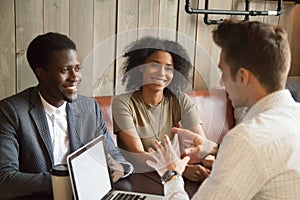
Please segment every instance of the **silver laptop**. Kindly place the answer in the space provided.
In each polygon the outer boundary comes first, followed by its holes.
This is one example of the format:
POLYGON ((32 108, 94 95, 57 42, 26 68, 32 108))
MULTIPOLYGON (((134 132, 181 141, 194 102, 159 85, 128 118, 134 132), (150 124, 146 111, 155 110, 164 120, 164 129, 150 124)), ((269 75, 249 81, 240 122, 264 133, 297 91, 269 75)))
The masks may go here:
POLYGON ((115 190, 114 191, 113 184, 111 177, 109 169, 106 158, 106 155, 103 142, 103 136, 100 136, 85 145, 79 149, 68 156, 67 159, 73 193, 75 200, 89 200, 112 199, 145 199, 154 200, 163 199, 163 196, 148 194, 115 190), (128 196, 130 198, 124 198, 124 196, 128 196))

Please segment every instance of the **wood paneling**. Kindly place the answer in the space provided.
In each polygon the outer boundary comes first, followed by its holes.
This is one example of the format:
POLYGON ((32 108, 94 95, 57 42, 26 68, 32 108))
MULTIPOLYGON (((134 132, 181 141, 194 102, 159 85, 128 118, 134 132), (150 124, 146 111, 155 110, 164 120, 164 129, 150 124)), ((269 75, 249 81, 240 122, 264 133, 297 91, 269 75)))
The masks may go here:
POLYGON ((70 37, 76 44, 79 56, 80 61, 83 62, 85 58, 89 56, 89 62, 84 63, 82 67, 82 74, 83 78, 80 86, 80 90, 81 94, 88 96, 92 96, 93 72, 93 60, 90 56, 93 50, 94 38, 94 2, 91 0, 86 1, 78 0, 70 0, 70 37))
POLYGON ((177 18, 178 12, 177 14, 178 4, 178 0, 162 0, 160 1, 159 16, 159 29, 160 27, 159 36, 161 38, 172 40, 176 40, 176 34, 177 18))
MULTIPOLYGON (((190 59, 194 67, 193 68, 190 73, 189 77, 189 81, 191 82, 192 87, 194 87, 194 81, 193 81, 195 73, 197 72, 195 69, 195 64, 194 60, 195 60, 196 43, 196 32, 198 15, 191 15, 186 13, 185 10, 185 2, 183 1, 179 1, 178 16, 178 27, 177 42, 179 43, 186 49, 190 59)), ((198 1, 192 1, 191 3, 191 7, 193 8, 197 8, 198 6, 198 1)))
POLYGON ((291 3, 289 4, 285 4, 287 5, 283 8, 282 13, 279 17, 279 24, 287 30, 290 44, 291 44, 293 36, 293 29, 295 12, 295 4, 291 3))
POLYGON ((44 3, 44 32, 58 32, 64 34, 69 35, 69 31, 70 25, 69 26, 70 20, 69 0, 45 0, 44 3))
POLYGON ((117 0, 96 0, 94 3, 94 43, 93 56, 92 91, 92 96, 104 96, 113 95, 114 91, 114 81, 115 59, 115 50, 116 42, 115 38, 116 28, 116 8, 117 0))
MULTIPOLYGON (((218 88, 220 85, 220 73, 218 69, 219 52, 219 48, 213 43, 212 36, 212 32, 216 27, 216 25, 209 25, 209 26, 204 23, 202 19, 203 15, 202 14, 201 19, 198 15, 197 32, 197 42, 195 58, 195 66, 196 72, 194 78, 194 89, 218 88)), ((231 10, 231 1, 214 1, 210 3, 209 8, 212 9, 231 10)), ((209 19, 213 20, 226 19, 230 18, 230 16, 216 15, 208 15, 209 19)), ((200 0, 199 3, 199 9, 204 9, 204 0, 200 0)))
MULTIPOLYGON (((268 0, 264 1, 266 2, 265 6, 265 10, 269 10, 272 11, 277 10, 278 6, 278 5, 277 1, 266 1, 268 0)), ((264 21, 265 23, 274 24, 278 24, 279 22, 279 17, 277 16, 264 16, 263 22, 264 21)))
POLYGON ((293 36, 291 40, 292 59, 292 61, 291 66, 292 66, 290 75, 299 75, 300 77, 300 16, 300 5, 298 5, 294 10, 294 14, 293 31, 293 36))
POLYGON ((124 61, 123 55, 126 47, 128 45, 134 41, 138 38, 138 27, 139 5, 139 0, 118 0, 117 29, 116 40, 117 38, 116 49, 116 58, 115 83, 115 94, 119 94, 125 92, 125 90, 122 84, 121 79, 122 75, 121 68, 124 61))
MULTIPOLYGON (((64 0, 14 0, 0 0, 0 63, 0 79, 2 83, 0 87, 0 99, 20 91, 27 87, 36 85, 37 81, 27 62, 26 55, 27 46, 31 40, 39 34, 51 31, 59 32, 68 35, 76 43, 80 59, 83 65, 83 79, 80 89, 80 93, 89 96, 118 94, 125 91, 121 83, 121 66, 124 61, 122 57, 126 46, 138 38, 148 35, 177 40, 187 51, 194 65, 190 78, 191 85, 196 89, 219 87, 219 73, 217 67, 220 49, 212 42, 211 33, 216 25, 206 25, 203 21, 204 14, 187 14, 184 9, 185 0, 64 0)), ((292 64, 291 75, 300 75, 300 35, 299 6, 289 2, 284 2, 281 16, 250 16, 250 20, 257 20, 281 25, 287 29, 292 52, 292 64)), ((221 1, 210 1, 210 9, 235 10, 245 10, 245 0, 223 0, 221 1)), ((250 10, 277 10, 277 2, 266 0, 251 0, 250 5, 250 10)), ((245 16, 209 15, 209 19, 234 18, 242 20, 245 16)), ((191 7, 204 9, 204 0, 191 0, 191 7)))
POLYGON ((17 76, 16 74, 17 82, 17 93, 24 89, 30 86, 33 86, 37 84, 37 80, 31 69, 28 64, 26 57, 27 48, 31 40, 44 32, 43 27, 43 10, 44 8, 43 1, 37 0, 25 0, 27 1, 19 0, 15 0, 16 14, 15 12, 16 18, 16 66, 17 76))
POLYGON ((15 33, 14 6, 14 2, 10 0, 1 0, 0 3, 0 37, 1 35, 0 42, 0 83, 1 81, 0 88, 0 99, 13 94, 16 92, 16 87, 15 85, 16 81, 16 77, 15 70, 16 72, 15 57, 15 33))
POLYGON ((159 16, 160 0, 139 0, 139 7, 138 26, 139 30, 138 31, 138 38, 141 38, 145 36, 149 36, 158 37, 159 35, 159 29, 158 31, 159 23, 159 16))

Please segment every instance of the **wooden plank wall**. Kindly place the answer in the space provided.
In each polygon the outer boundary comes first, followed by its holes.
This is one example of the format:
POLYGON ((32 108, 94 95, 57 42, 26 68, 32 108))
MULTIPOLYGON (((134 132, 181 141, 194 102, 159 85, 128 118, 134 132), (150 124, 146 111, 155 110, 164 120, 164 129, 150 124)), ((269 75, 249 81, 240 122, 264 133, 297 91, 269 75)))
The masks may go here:
MULTIPOLYGON (((89 96, 103 96, 121 93, 124 89, 121 84, 121 66, 124 60, 122 56, 124 47, 138 38, 149 35, 177 41, 185 47, 194 65, 194 69, 190 72, 190 79, 191 87, 195 89, 219 87, 219 73, 217 67, 219 56, 219 49, 212 42, 211 35, 214 25, 206 25, 203 21, 203 15, 187 14, 184 10, 185 0, 49 0, 0 0, 0 99, 16 93, 30 86, 34 86, 37 82, 26 60, 26 50, 30 41, 39 34, 51 31, 59 32, 68 35, 77 45, 80 59, 83 64, 83 77, 80 93, 89 96)), ((291 2, 284 2, 282 16, 262 16, 250 17, 251 20, 257 20, 284 26, 288 30, 292 53, 292 67, 290 75, 300 75, 300 7, 291 2)), ((215 0, 210 2, 211 9, 217 9, 228 10, 233 9, 244 10, 244 0, 225 0, 219 1, 215 0)), ((277 1, 259 0, 251 0, 251 10, 275 10, 277 6, 277 1)), ((191 0, 191 7, 204 9, 204 0, 191 0)), ((243 19, 245 16, 222 16, 210 15, 210 19, 231 18, 243 19)))

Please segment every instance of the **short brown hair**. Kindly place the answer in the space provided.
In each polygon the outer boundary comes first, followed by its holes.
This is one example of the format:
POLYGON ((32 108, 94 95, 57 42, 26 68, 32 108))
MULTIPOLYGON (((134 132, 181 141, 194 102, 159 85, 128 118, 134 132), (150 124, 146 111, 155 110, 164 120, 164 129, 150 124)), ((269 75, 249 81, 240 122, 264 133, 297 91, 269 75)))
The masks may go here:
POLYGON ((271 25, 256 21, 246 22, 240 22, 229 20, 227 20, 218 26, 216 30, 213 31, 213 38, 216 44, 221 47, 225 55, 225 61, 230 67, 232 77, 234 78, 239 68, 243 67, 252 72, 258 80, 269 93, 284 88, 290 65, 291 58, 289 45, 286 32, 282 27, 271 25))

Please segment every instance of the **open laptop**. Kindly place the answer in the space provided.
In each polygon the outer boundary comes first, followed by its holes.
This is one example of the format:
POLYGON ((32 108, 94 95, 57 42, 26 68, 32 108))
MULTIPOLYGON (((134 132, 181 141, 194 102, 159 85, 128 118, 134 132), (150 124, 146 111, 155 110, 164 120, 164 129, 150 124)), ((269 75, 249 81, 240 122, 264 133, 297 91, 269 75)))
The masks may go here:
POLYGON ((112 199, 119 199, 118 197, 122 197, 120 199, 145 199, 154 200, 163 199, 163 196, 148 194, 115 190, 114 189, 112 180, 106 158, 106 155, 103 140, 103 136, 99 136, 68 156, 67 159, 73 193, 75 200, 89 200, 112 199), (132 198, 124 198, 124 195, 131 197, 132 198))

